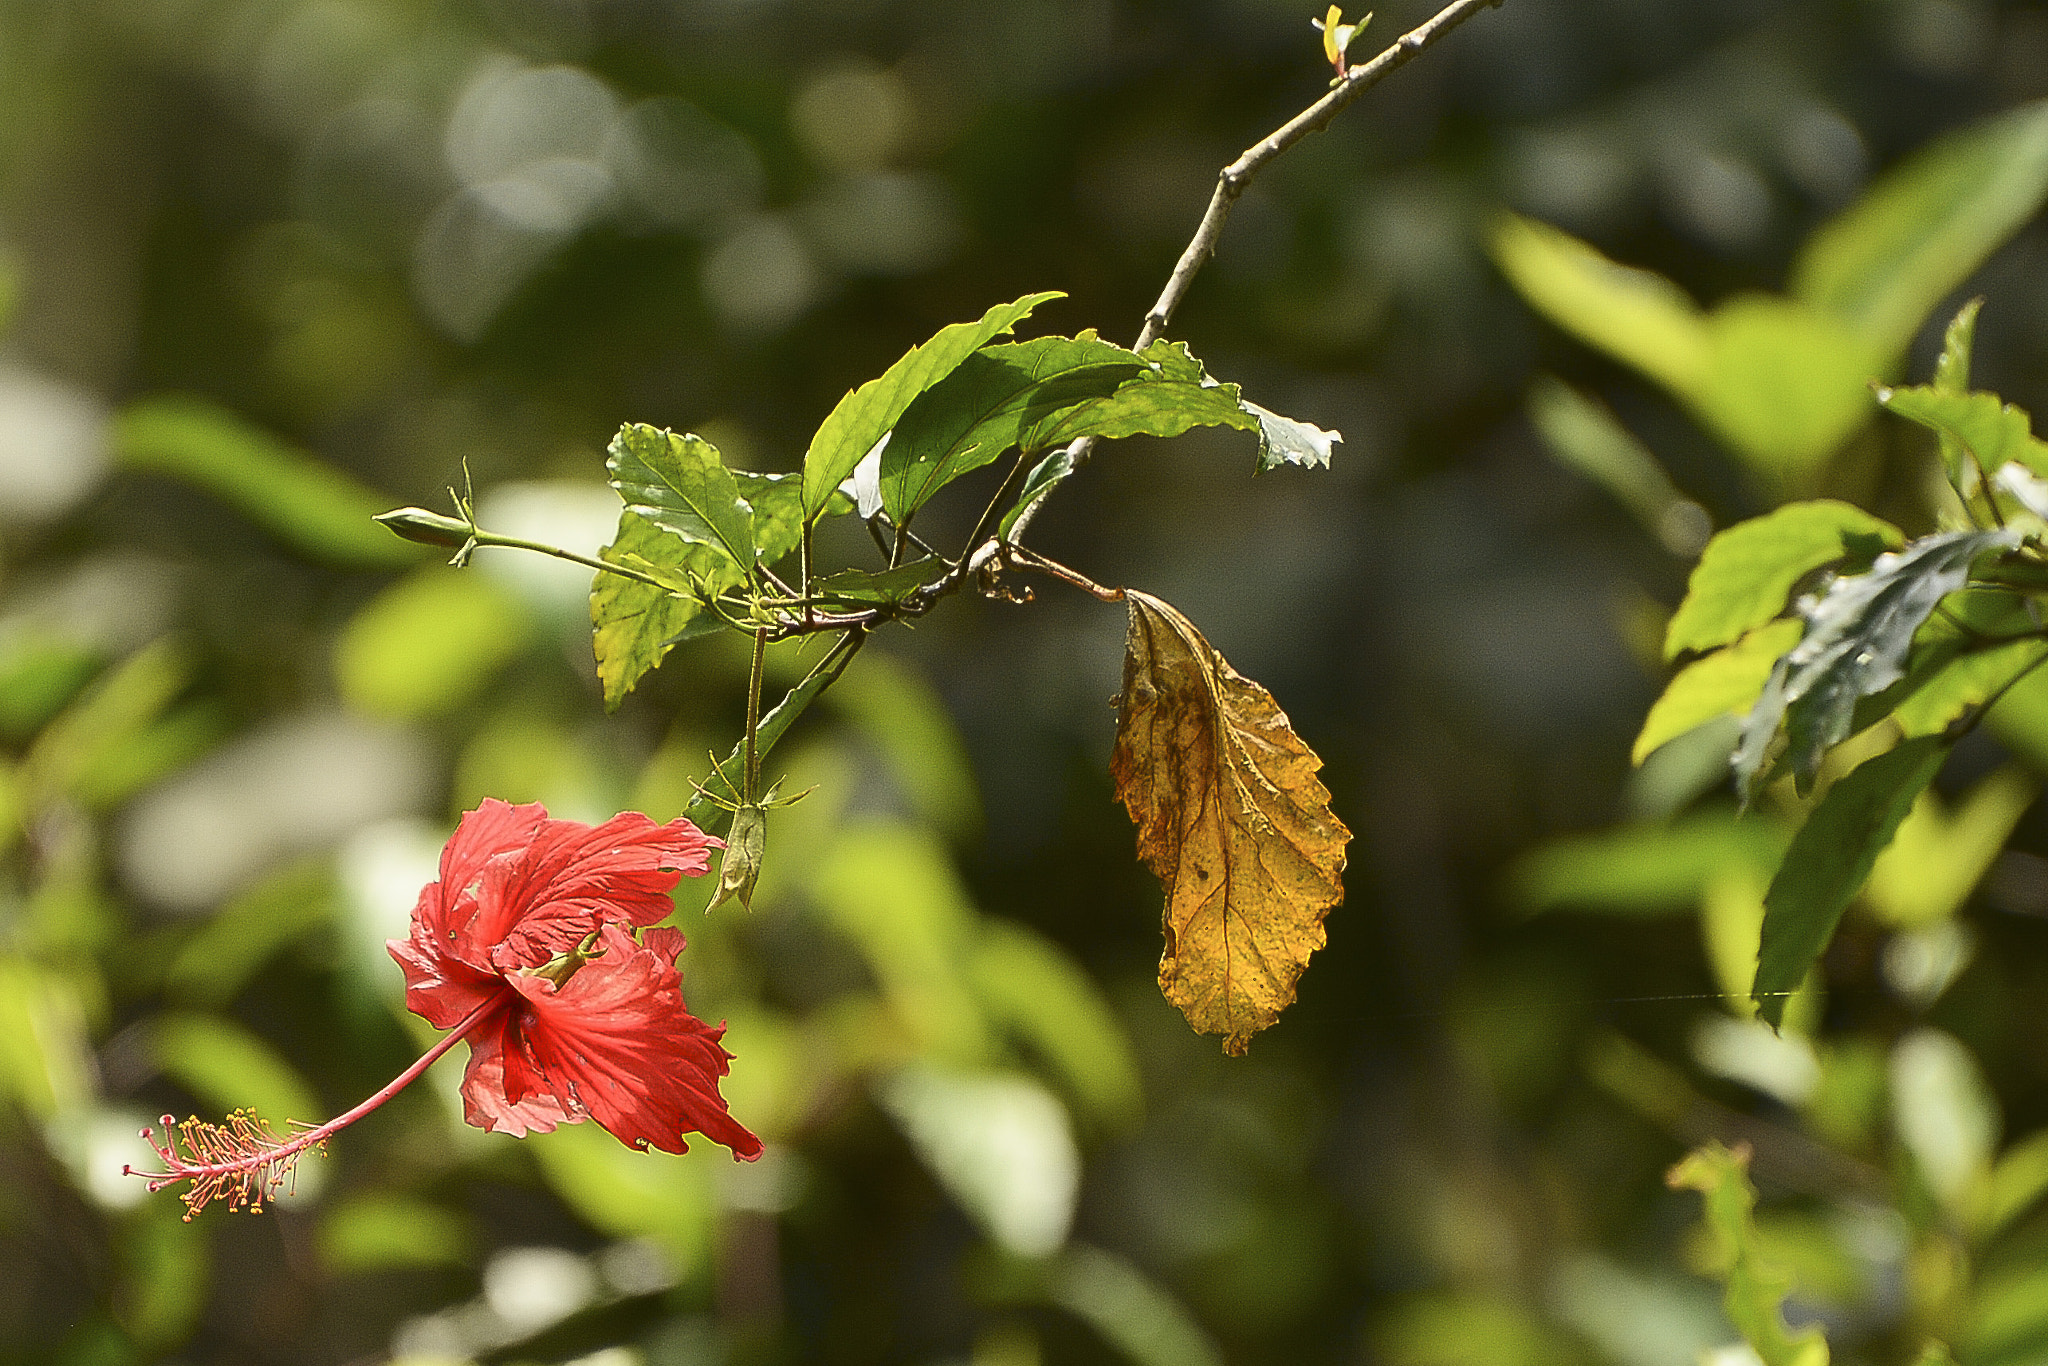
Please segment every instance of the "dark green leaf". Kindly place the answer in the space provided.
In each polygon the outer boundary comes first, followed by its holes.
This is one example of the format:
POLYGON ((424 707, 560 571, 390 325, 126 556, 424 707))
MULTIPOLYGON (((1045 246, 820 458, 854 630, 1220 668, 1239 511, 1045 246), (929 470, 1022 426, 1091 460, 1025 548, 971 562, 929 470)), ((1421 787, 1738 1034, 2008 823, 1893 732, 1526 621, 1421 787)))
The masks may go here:
MULTIPOLYGON (((594 648, 607 710, 615 710, 644 673, 655 667, 697 617, 702 607, 696 598, 615 574, 599 573, 592 582, 591 597, 594 648)), ((738 568, 722 551, 697 543, 686 542, 630 509, 622 513, 617 536, 600 558, 644 569, 659 567, 682 576, 694 572, 712 591, 738 583, 738 568)))
POLYGON ((1108 396, 1078 404, 1026 433, 1021 442, 1025 449, 1054 449, 1028 473, 1018 498, 1001 520, 1000 531, 1006 537, 1023 513, 1074 471, 1069 445, 1082 436, 1111 439, 1142 435, 1173 438, 1197 426, 1225 426, 1246 430, 1260 429, 1259 418, 1241 399, 1236 385, 1213 382, 1183 343, 1159 340, 1139 354, 1148 367, 1108 396))
POLYGON ((144 400, 132 406, 116 421, 113 442, 115 456, 125 467, 176 478, 202 488, 294 548, 316 558, 350 566, 395 567, 419 563, 422 554, 377 525, 374 518, 391 504, 346 474, 281 441, 225 408, 197 398, 166 397, 144 400))
POLYGON ((894 604, 946 575, 952 566, 942 559, 928 558, 882 571, 845 570, 813 582, 814 595, 837 604, 861 607, 894 604))
POLYGON ((950 480, 996 459, 1020 441, 1028 430, 1085 399, 1106 397, 1144 366, 1134 354, 1085 333, 1077 338, 1047 337, 1016 344, 988 346, 964 359, 958 367, 913 402, 898 422, 881 454, 880 483, 883 506, 901 523, 950 480))
POLYGON ((914 400, 954 370, 968 356, 995 337, 1007 333, 1039 304, 1063 296, 1056 291, 1031 295, 990 309, 979 321, 948 326, 898 360, 884 374, 844 396, 814 434, 803 465, 802 504, 806 520, 815 520, 824 510, 829 499, 860 461, 897 423, 914 400))
POLYGON ((1666 629, 1665 658, 1723 645, 1780 615, 1795 584, 1806 575, 1851 553, 1851 538, 1877 537, 1893 548, 1904 542, 1899 529, 1849 504, 1831 499, 1787 504, 1771 513, 1733 526, 1711 538, 1689 580, 1687 595, 1666 629))
MULTIPOLYGON (((851 633, 840 640, 809 675, 786 693, 782 700, 760 718, 756 732, 756 762, 764 760, 777 742, 818 697, 836 680, 865 640, 865 634, 851 633)), ((703 791, 690 802, 687 813, 701 828, 713 829, 726 819, 720 804, 737 805, 739 796, 726 775, 738 776, 743 772, 745 749, 744 736, 722 763, 721 770, 710 773, 703 785, 703 791)))
POLYGON ((1107 396, 1076 404, 1029 431, 1021 443, 1027 449, 1042 449, 1066 444, 1082 436, 1116 439, 1138 435, 1176 437, 1197 426, 1224 426, 1253 431, 1259 420, 1243 405, 1236 385, 1212 382, 1183 343, 1158 341, 1138 355, 1147 367, 1107 396))
POLYGON ((1959 393, 1931 385, 1876 389, 1877 399, 1887 410, 1933 429, 1942 437, 1945 470, 1950 481, 1965 498, 1977 490, 1979 477, 1993 477, 2007 461, 2015 461, 2038 474, 2048 474, 2048 446, 2032 436, 2029 414, 1989 392, 1959 393))
POLYGON ((611 443, 607 463, 614 485, 630 511, 693 544, 705 546, 732 562, 744 579, 752 576, 756 550, 753 512, 714 446, 698 437, 631 423, 624 425, 611 443))
POLYGON ((2048 190, 2048 103, 2037 102, 1977 124, 1923 148, 1881 178, 1863 198, 1809 239, 1793 271, 1791 293, 1808 303, 1828 309, 1865 335, 1888 361, 1903 351, 1931 309, 1968 277, 1995 248, 2035 214, 2048 190))
POLYGON ((1927 787, 1950 750, 1941 737, 1923 735, 1867 761, 1834 784, 1795 837, 1766 896, 1758 969, 1753 991, 1761 1016, 1775 1028, 1781 1021, 1784 1005, 1830 942, 1843 911, 1865 882, 1879 854, 1889 843, 1919 794, 1927 787))
POLYGON ((1821 594, 1801 601, 1800 614, 1807 626, 1800 643, 1781 660, 1746 721, 1735 763, 1739 790, 1746 802, 1754 794, 1771 741, 1782 719, 1786 728, 1790 761, 1802 792, 1810 787, 1826 751, 1849 735, 1858 699, 1883 691, 1901 678, 1912 639, 1943 597, 1964 587, 1973 560, 1989 551, 2018 545, 2014 531, 1946 532, 1914 541, 1901 552, 1879 556, 1868 573, 1834 579, 1821 594))

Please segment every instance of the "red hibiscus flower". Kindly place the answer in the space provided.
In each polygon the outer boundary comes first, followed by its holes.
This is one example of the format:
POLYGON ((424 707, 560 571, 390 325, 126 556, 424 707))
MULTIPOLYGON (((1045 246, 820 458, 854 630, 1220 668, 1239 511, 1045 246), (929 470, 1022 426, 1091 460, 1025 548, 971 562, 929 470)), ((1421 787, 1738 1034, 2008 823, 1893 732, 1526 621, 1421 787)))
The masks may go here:
POLYGON ((518 1136, 590 1118, 634 1148, 686 1152, 685 1134, 700 1132, 747 1161, 761 1156, 762 1143, 730 1115, 718 1088, 731 1060, 719 1042, 724 1034, 687 1013, 675 960, 686 942, 678 929, 650 928, 673 909, 669 896, 682 874, 702 875, 716 841, 682 818, 662 825, 630 812, 596 826, 548 818, 543 807, 488 801, 465 816, 442 854, 439 879, 420 893, 409 939, 388 943, 406 978, 408 1007, 449 1033, 389 1084, 346 1113, 319 1126, 291 1125, 282 1136, 249 1111, 235 1111, 223 1125, 163 1116, 164 1133, 141 1131, 168 1170, 142 1173, 152 1191, 186 1180, 186 1220, 217 1199, 255 1211, 290 1182, 298 1157, 385 1103, 465 1038, 472 1056, 461 1088, 469 1123, 518 1136))
POLYGON ((622 814, 596 827, 547 817, 543 807, 488 801, 465 817, 442 854, 440 879, 424 888, 414 912, 411 937, 388 943, 407 980, 407 1007, 440 1028, 452 1029, 480 1011, 489 1011, 468 1030, 471 1059, 462 1087, 467 1121, 483 1129, 520 1135, 590 1118, 631 1146, 683 1152, 687 1133, 701 1133, 749 1160, 761 1154, 761 1142, 731 1117, 717 1087, 731 1059, 719 1043, 723 1033, 687 1013, 674 960, 685 943, 680 930, 646 928, 672 912, 670 893, 682 874, 702 875, 716 842, 682 818, 661 826, 639 813, 622 814))

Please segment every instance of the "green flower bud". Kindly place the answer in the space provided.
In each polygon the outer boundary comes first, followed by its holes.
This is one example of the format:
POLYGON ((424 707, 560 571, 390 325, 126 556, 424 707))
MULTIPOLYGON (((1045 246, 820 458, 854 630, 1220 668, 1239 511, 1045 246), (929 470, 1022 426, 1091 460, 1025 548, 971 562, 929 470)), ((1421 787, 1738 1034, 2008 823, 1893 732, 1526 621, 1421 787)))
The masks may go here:
POLYGON ((761 805, 749 804, 737 808, 726 838, 726 845, 721 864, 718 892, 706 908, 707 912, 735 897, 749 912, 765 851, 766 813, 761 805))
POLYGON ((466 522, 417 507, 406 507, 376 515, 374 519, 403 539, 421 544, 450 548, 461 548, 469 542, 473 533, 470 525, 466 522))

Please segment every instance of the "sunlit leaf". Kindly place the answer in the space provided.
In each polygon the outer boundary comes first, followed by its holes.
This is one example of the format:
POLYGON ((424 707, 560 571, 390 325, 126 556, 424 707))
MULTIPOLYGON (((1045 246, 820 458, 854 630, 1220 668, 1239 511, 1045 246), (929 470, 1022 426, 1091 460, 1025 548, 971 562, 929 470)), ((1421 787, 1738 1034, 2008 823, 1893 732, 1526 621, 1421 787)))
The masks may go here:
POLYGON ((1088 1324, 1136 1366, 1223 1366, 1224 1356, 1188 1310, 1167 1291, 1122 1257, 1085 1244, 1070 1244, 1053 1267, 1050 1292, 1053 1302, 1088 1324))
POLYGON ((1240 403, 1243 410, 1258 420, 1259 450, 1255 473, 1263 473, 1284 466, 1311 468, 1328 468, 1331 463, 1334 445, 1343 439, 1339 432, 1320 428, 1313 424, 1280 415, 1247 400, 1240 403))
MULTIPOLYGON (((702 606, 695 597, 620 575, 599 572, 593 579, 590 598, 594 649, 606 707, 614 711, 643 675, 656 666, 699 615, 702 606)), ((737 583, 740 572, 730 557, 710 547, 684 541, 631 510, 622 513, 615 541, 599 555, 607 561, 641 568, 663 563, 679 575, 692 571, 713 591, 737 583)))
POLYGON ((1827 1366, 1830 1352, 1819 1328, 1809 1327, 1793 1333, 1783 1319, 1783 1301, 1793 1287, 1791 1276, 1765 1259, 1754 1219, 1756 1192, 1748 1177, 1748 1149, 1729 1150, 1716 1141, 1692 1152, 1669 1172, 1667 1182, 1673 1189, 1691 1189, 1703 1194, 1707 1227, 1716 1247, 1716 1260, 1726 1284, 1723 1306, 1730 1320, 1766 1366, 1827 1366))
POLYGON ((2036 214, 2048 189, 2048 103, 2035 102, 1926 145, 1880 178, 1858 202, 1809 238, 1794 268, 1790 290, 1805 302, 1828 309, 1861 332, 1887 359, 1901 353, 1931 309, 1966 279, 1998 245, 2036 214))
POLYGON ((346 474, 281 441, 231 411, 199 398, 165 397, 145 400, 128 408, 116 422, 112 445, 117 460, 128 468, 176 478, 206 490, 293 548, 316 558, 348 566, 395 567, 419 563, 423 552, 390 534, 372 519, 391 504, 346 474))
POLYGON ((631 423, 622 426, 609 447, 607 463, 613 484, 631 512, 693 544, 708 547, 738 567, 743 578, 752 576, 756 553, 753 513, 715 447, 699 437, 631 423))
POLYGON ((1779 863, 1790 835, 1782 825, 1759 814, 1738 820, 1730 810, 1696 812, 1666 824, 1626 826, 1596 834, 1551 840, 1525 855, 1510 868, 1507 886, 1513 902, 1531 912, 1568 908, 1624 915, 1690 913, 1711 883, 1727 870, 1749 870, 1761 878, 1779 863))
POLYGON ((659 1246, 678 1270, 687 1273, 706 1264, 717 1205, 716 1186, 719 1158, 712 1156, 709 1144, 696 1144, 685 1154, 634 1150, 592 1124, 563 1124, 546 1134, 528 1134, 520 1146, 531 1153, 550 1190, 592 1227, 616 1239, 645 1238, 659 1246))
POLYGON ((1869 382, 1879 374, 1881 359, 1857 332, 1831 314, 1779 298, 1749 294, 1722 303, 1707 319, 1712 359, 1707 376, 1693 396, 1697 413, 1739 454, 1776 481, 1800 484, 1870 416, 1869 382))
POLYGON ((1870 873, 1866 896, 1881 922, 1901 927, 1925 926, 1955 914, 1990 868, 2019 821, 2040 792, 2039 784, 2017 767, 2009 764, 1982 780, 1962 800, 1952 815, 1932 789, 1924 790, 1870 873))
POLYGON ((913 402, 898 422, 881 454, 879 484, 884 508, 900 523, 941 488, 962 474, 992 462, 1019 443, 1030 428, 1085 399, 1105 397, 1143 366, 1134 354, 1087 334, 1077 337, 1046 337, 1020 343, 988 346, 964 359, 952 372, 913 402))
POLYGON ((2040 1354, 2048 1345, 2048 1264, 2029 1256, 1979 1275, 1972 1286, 1965 1326, 1959 1343, 1966 1361, 1991 1363, 1995 1366, 2021 1366, 2040 1359, 2040 1354))
POLYGON ((366 1193, 353 1196, 325 1211, 318 1227, 317 1245, 323 1267, 333 1274, 347 1276, 394 1269, 461 1265, 467 1260, 473 1240, 466 1220, 440 1205, 393 1193, 366 1193))
POLYGON ((994 920, 986 922, 968 960, 969 979, 993 1025, 1020 1038, 1032 1053, 1046 1061, 1086 1115, 1106 1127, 1121 1131, 1134 1126, 1142 1111, 1143 1095, 1136 1060, 1123 1028, 1088 974, 1057 945, 1020 925, 994 920))
POLYGON ((341 696, 352 709, 372 717, 410 720, 447 712, 472 699, 492 678, 496 671, 525 648, 532 622, 518 597, 483 574, 452 573, 437 564, 400 580, 362 606, 343 629, 335 646, 334 669, 341 696))
POLYGON ((1988 1181, 2003 1122, 1998 1100, 1971 1049, 1950 1033, 1924 1025, 1904 1035, 1891 1050, 1888 1072, 1893 1128, 1931 1190, 1952 1215, 1967 1216, 1988 1181))
POLYGON ((1640 765, 1656 748, 1718 717, 1746 712, 1754 705, 1779 658, 1799 641, 1802 627, 1798 621, 1784 618, 1756 628, 1736 643, 1695 660, 1674 676, 1648 714, 1631 751, 1631 762, 1640 765))
POLYGON ((1043 1258, 1065 1243, 1079 1187, 1080 1164, 1066 1112, 1056 1099, 1027 1077, 993 1071, 956 1069, 914 1064, 881 1081, 876 1094, 927 1167, 965 1212, 1007 1251, 1022 1257, 1043 1258))
POLYGON ((2029 413, 1989 392, 1953 392, 1929 385, 1876 389, 1876 398, 1888 411, 1932 429, 1942 437, 1946 472, 1952 484, 1966 496, 1975 491, 1981 479, 1993 476, 2010 460, 2038 474, 2048 476, 2048 445, 2032 436, 2029 413))
POLYGON ((732 474, 741 495, 753 512, 752 528, 757 560, 762 566, 771 567, 797 548, 801 539, 803 522, 802 483, 800 474, 760 474, 736 470, 732 474))
POLYGON ((1502 220, 1492 238, 1493 255, 1506 275, 1530 304, 1560 327, 1659 381, 1675 394, 1691 398, 1704 391, 1713 362, 1714 343, 1699 306, 1673 283, 1656 273, 1615 264, 1586 243, 1545 224, 1510 215, 1502 220))
POLYGON ((1315 775, 1322 761, 1300 741, 1266 689, 1238 675, 1178 610, 1134 590, 1128 594, 1130 620, 1112 778, 1138 829, 1138 851, 1166 888, 1160 987, 1199 1033, 1223 1033, 1226 1052, 1236 1055, 1294 999, 1295 984, 1311 953, 1325 944, 1324 916, 1341 898, 1348 831, 1330 810, 1328 793, 1315 775))
POLYGON ((846 394, 814 433, 803 463, 802 504, 806 520, 815 520, 864 455, 894 426, 917 397, 953 371, 969 355, 994 338, 1007 333, 1038 305, 1063 295, 1057 291, 1034 294, 990 309, 979 321, 948 326, 895 362, 883 375, 846 394))
POLYGON ((1720 532, 1709 541, 1689 579, 1687 594, 1667 626, 1664 650, 1667 661, 1689 650, 1705 650, 1726 644, 1783 614, 1791 589, 1810 572, 1855 553, 1858 542, 1875 542, 1894 549, 1903 543, 1903 534, 1895 527, 1847 503, 1826 499, 1791 503, 1720 532))
POLYGON ((1781 1022, 1787 993, 1795 990, 1830 942, 1844 910, 1864 884, 1876 860, 1947 756, 1950 746, 1938 737, 1919 737, 1867 761, 1834 783, 1797 833, 1768 892, 1754 993, 1761 1017, 1774 1026, 1781 1022))
MULTIPOLYGON (((1931 386, 1938 393, 1958 395, 1969 394, 1976 322, 1983 300, 1979 298, 1966 302, 1945 329, 1943 348, 1937 360, 1931 386)), ((1978 468, 1966 460, 1963 446, 1951 432, 1936 429, 1944 469, 1959 494, 1967 500, 1975 491, 1978 468)))
POLYGON ((1763 773, 1770 743, 1782 720, 1788 736, 1788 758, 1802 791, 1811 785, 1826 751, 1850 734, 1858 700, 1883 691, 1903 676, 1907 654, 1915 635, 1943 597, 1965 586, 1973 561, 1987 552, 2015 547, 2020 539, 2014 531, 1943 532, 1911 542, 1904 550, 1879 556, 1867 573, 1833 579, 1822 593, 1801 602, 1800 614, 1807 626, 1801 641, 1779 662, 1746 723, 1734 763, 1740 792, 1747 801, 1763 773))

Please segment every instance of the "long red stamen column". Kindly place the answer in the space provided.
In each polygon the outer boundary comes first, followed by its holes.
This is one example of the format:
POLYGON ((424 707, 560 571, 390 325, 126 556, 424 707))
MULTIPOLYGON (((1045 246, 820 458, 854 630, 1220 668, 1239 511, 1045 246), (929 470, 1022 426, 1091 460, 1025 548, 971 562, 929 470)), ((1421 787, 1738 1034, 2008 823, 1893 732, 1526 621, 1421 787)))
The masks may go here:
POLYGON ((177 1123, 171 1115, 162 1116, 163 1140, 147 1127, 140 1132, 169 1170, 161 1173, 142 1172, 124 1164, 123 1174, 146 1177, 151 1192, 188 1179, 194 1184, 183 1196, 186 1222, 212 1202, 224 1199, 231 1210, 245 1209, 256 1212, 292 1180, 299 1155, 323 1145, 328 1137, 379 1108, 423 1073, 476 1026, 511 1003, 512 995, 484 1002, 393 1081, 336 1119, 282 1138, 250 1111, 235 1111, 222 1126, 191 1118, 177 1123))

